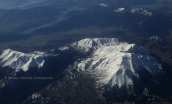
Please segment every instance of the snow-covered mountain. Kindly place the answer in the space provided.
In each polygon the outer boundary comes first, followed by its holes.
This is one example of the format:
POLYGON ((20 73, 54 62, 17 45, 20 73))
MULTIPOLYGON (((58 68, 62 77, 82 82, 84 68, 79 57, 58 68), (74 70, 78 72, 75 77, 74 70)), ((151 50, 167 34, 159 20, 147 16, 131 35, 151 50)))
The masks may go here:
POLYGON ((80 40, 82 41, 77 41, 69 45, 71 46, 71 47, 80 52, 84 54, 88 54, 93 51, 97 49, 98 47, 109 46, 113 45, 120 44, 118 40, 119 39, 111 38, 95 38, 93 39, 87 38, 85 39, 80 40))
POLYGON ((25 53, 16 51, 9 49, 8 49, 1 51, 0 58, 0 89, 4 87, 15 88, 19 88, 23 86, 21 85, 25 85, 33 82, 31 81, 33 80, 23 80, 23 78, 30 79, 34 79, 35 76, 42 77, 51 77, 51 79, 63 69, 59 69, 64 65, 65 67, 71 59, 70 54, 72 57, 73 50, 70 48, 66 46, 55 50, 55 49, 50 50, 45 52, 37 51, 30 53, 25 53), (69 54, 69 58, 68 56, 69 54))
POLYGON ((108 86, 110 87, 117 86, 120 88, 123 86, 129 89, 129 85, 136 85, 138 80, 143 76, 147 77, 150 76, 154 77, 162 73, 163 71, 162 67, 156 59, 156 58, 152 57, 150 51, 144 47, 138 46, 134 44, 129 44, 121 42, 118 41, 118 39, 112 38, 94 38, 92 39, 88 38, 72 43, 71 46, 72 46, 77 50, 85 54, 86 52, 90 52, 90 50, 92 50, 90 54, 91 54, 91 57, 77 60, 74 64, 69 66, 67 70, 68 70, 67 78, 68 77, 72 79, 78 76, 78 74, 90 75, 96 79, 97 87, 108 86), (138 79, 135 82, 134 79, 138 79))
POLYGON ((20 71, 20 69, 24 71, 26 71, 30 69, 28 68, 37 67, 38 69, 42 67, 43 67, 44 63, 46 58, 52 56, 52 57, 56 57, 59 55, 57 54, 52 54, 54 50, 53 50, 48 53, 49 52, 44 52, 36 51, 32 53, 24 53, 15 51, 8 49, 4 50, 3 50, 1 55, 0 56, 0 66, 2 67, 6 67, 6 66, 11 68, 15 70, 16 72, 20 71))
MULTIPOLYGON (((148 84, 154 84, 159 81, 158 78, 162 79, 165 72, 162 65, 156 58, 152 56, 151 52, 147 49, 143 47, 133 44, 129 44, 125 42, 121 42, 115 38, 88 38, 78 41, 74 42, 67 46, 61 47, 58 49, 44 52, 38 51, 31 53, 23 53, 8 49, 1 51, 0 58, 0 92, 5 88, 7 93, 11 89, 15 89, 16 92, 23 90, 24 91, 30 91, 26 89, 33 88, 32 84, 36 84, 38 86, 46 85, 50 80, 44 80, 40 81, 27 79, 28 80, 21 79, 20 75, 21 76, 27 77, 32 79, 35 76, 43 77, 47 77, 51 76, 52 78, 59 77, 58 73, 64 69, 64 73, 59 75, 63 79, 64 77, 64 82, 61 80, 64 85, 63 87, 72 86, 70 85, 74 80, 79 81, 76 83, 80 83, 80 86, 84 86, 84 91, 87 87, 88 91, 89 89, 88 83, 89 85, 91 80, 91 83, 94 90, 98 88, 101 94, 108 91, 117 91, 113 93, 123 94, 122 95, 128 94, 133 95, 138 94, 146 95, 147 93, 148 84), (70 82, 68 86, 65 81, 70 82), (86 80, 83 83, 82 80, 86 80), (66 75, 66 77, 63 76, 66 75)), ((33 95, 29 97, 25 103, 35 102, 44 100, 41 94, 36 94, 32 91, 33 95)), ((62 87, 58 84, 53 84, 52 88, 56 88, 52 91, 61 91, 56 86, 62 87)), ((78 88, 73 92, 77 95, 78 88)))
MULTIPOLYGON (((162 73, 163 71, 162 67, 156 59, 156 58, 152 57, 150 51, 144 47, 138 46, 134 44, 129 44, 125 42, 119 42, 118 39, 112 38, 97 38, 89 39, 91 38, 87 38, 79 41, 74 42, 69 45, 70 46, 75 50, 85 55, 85 54, 90 56, 87 58, 77 60, 74 64, 70 65, 69 66, 67 70, 67 76, 72 79, 76 77, 81 74, 90 75, 97 79, 96 83, 98 87, 107 86, 114 87, 112 86, 117 86, 120 88, 124 85, 127 89, 129 85, 134 85, 137 83, 136 82, 132 80, 135 79, 139 80, 142 76, 147 76, 142 73, 148 73, 150 77, 151 76, 156 76, 162 73)), ((0 56, 0 66, 3 67, 8 67, 15 70, 15 72, 22 70, 25 72, 29 70, 29 68, 39 68, 43 67, 45 62, 47 58, 52 57, 59 57, 59 54, 54 50, 46 52, 44 52, 36 51, 32 53, 24 53, 15 51, 8 49, 4 50, 3 50, 1 55, 0 56)), ((73 52, 73 50, 67 46, 65 46, 60 48, 59 47, 59 51, 64 53, 65 54, 69 54, 73 52)))

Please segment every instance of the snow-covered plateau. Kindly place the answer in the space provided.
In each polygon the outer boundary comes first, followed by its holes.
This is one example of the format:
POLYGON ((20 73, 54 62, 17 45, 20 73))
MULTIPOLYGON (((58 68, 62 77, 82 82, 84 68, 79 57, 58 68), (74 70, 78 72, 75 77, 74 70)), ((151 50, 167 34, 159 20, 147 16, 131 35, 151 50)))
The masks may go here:
POLYGON ((132 79, 138 79, 138 81, 141 76, 147 76, 145 75, 140 75, 144 73, 139 73, 142 72, 147 72, 153 77, 162 73, 163 71, 162 67, 156 59, 156 58, 152 57, 150 51, 147 49, 143 47, 133 44, 128 44, 123 42, 119 42, 118 39, 112 38, 94 38, 92 39, 88 38, 78 41, 77 41, 71 44, 72 47, 78 51, 79 51, 85 54, 86 53, 91 51, 92 49, 91 54, 90 52, 91 57, 77 60, 74 64, 70 65, 67 69, 67 77, 72 79, 76 77, 77 77, 77 73, 90 75, 96 79, 97 79, 96 82, 98 87, 106 86, 110 86, 110 87, 114 86, 118 86, 120 88, 123 86, 129 89, 129 85, 135 85, 135 83, 132 79))

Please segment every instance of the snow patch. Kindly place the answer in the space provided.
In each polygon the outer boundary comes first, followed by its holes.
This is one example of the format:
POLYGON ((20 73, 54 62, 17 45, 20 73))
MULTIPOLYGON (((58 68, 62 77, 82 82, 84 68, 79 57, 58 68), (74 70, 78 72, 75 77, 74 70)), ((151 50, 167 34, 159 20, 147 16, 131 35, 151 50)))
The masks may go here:
POLYGON ((65 53, 70 53, 74 51, 69 47, 65 46, 63 47, 61 47, 58 49, 65 53))
POLYGON ((152 12, 148 12, 148 10, 146 9, 141 8, 137 8, 135 9, 131 9, 131 13, 139 13, 143 15, 152 16, 152 12))
POLYGON ((117 12, 121 12, 125 10, 125 8, 117 8, 119 9, 113 11, 117 12))
POLYGON ((39 93, 35 93, 31 95, 33 96, 31 97, 33 100, 36 99, 43 99, 43 98, 39 93))
POLYGON ((122 12, 126 11, 124 12, 130 12, 134 14, 135 13, 136 13, 147 16, 152 16, 152 12, 150 12, 146 9, 142 8, 131 9, 123 8, 117 8, 119 9, 113 11, 118 12, 124 13, 122 12))
POLYGON ((150 41, 151 40, 155 41, 159 39, 159 37, 157 36, 153 36, 148 39, 150 41))
POLYGON ((156 43, 163 43, 163 39, 159 38, 161 37, 155 36, 153 36, 148 39, 149 42, 152 41, 156 43))
POLYGON ((35 93, 33 94, 27 99, 28 100, 23 103, 25 104, 29 104, 36 103, 38 101, 44 100, 43 99, 42 95, 38 93, 35 93))
POLYGON ((108 4, 100 3, 99 5, 103 7, 109 7, 109 5, 108 4))

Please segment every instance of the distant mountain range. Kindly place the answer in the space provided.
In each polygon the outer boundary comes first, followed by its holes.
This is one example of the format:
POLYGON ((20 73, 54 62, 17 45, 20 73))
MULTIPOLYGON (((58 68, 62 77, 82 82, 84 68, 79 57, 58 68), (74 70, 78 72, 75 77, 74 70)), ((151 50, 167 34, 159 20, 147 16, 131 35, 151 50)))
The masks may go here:
POLYGON ((12 0, 4 1, 6 0, 0 0, 1 4, 0 5, 0 9, 26 9, 40 6, 44 6, 55 5, 60 5, 66 2, 68 0, 57 0, 59 1, 55 0, 35 0, 37 1, 33 0, 29 0, 25 1, 21 0, 14 0, 16 1, 12 0))
POLYGON ((95 1, 91 0, 86 0, 88 1, 82 0, 35 0, 37 1, 33 0, 29 0, 25 1, 21 0, 10 0, 6 1, 4 0, 0 0, 1 4, 0 5, 0 9, 26 9, 34 7, 43 6, 55 5, 59 5, 69 2, 75 2, 80 4, 87 3, 87 4, 90 3, 98 3, 102 2, 111 3, 128 4, 143 4, 141 5, 148 4, 153 4, 157 2, 157 0, 131 0, 130 1, 126 0, 93 0, 95 1))

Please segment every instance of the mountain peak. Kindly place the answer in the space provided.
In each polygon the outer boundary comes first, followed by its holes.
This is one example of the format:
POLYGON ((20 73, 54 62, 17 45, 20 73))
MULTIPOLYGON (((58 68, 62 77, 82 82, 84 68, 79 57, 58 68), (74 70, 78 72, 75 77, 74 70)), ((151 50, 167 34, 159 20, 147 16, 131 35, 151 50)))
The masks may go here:
POLYGON ((84 39, 73 43, 74 48, 84 53, 88 51, 88 49, 93 49, 95 50, 91 52, 92 57, 87 58, 83 59, 80 59, 73 64, 73 65, 69 66, 67 76, 70 78, 74 78, 79 75, 74 75, 76 74, 72 72, 77 72, 81 74, 88 75, 90 75, 96 79, 97 79, 97 87, 108 86, 110 87, 117 86, 120 88, 123 86, 129 89, 129 85, 133 85, 137 83, 133 80, 135 79, 140 80, 138 79, 142 76, 147 76, 143 73, 149 73, 150 76, 155 76, 159 74, 160 71, 161 73, 162 68, 161 66, 155 58, 151 56, 149 50, 143 47, 133 44, 124 44, 123 42, 119 42, 117 39, 113 38, 94 38, 92 39, 84 39))
POLYGON ((38 69, 42 67, 43 67, 45 60, 46 57, 51 56, 56 56, 56 54, 51 54, 47 52, 36 51, 32 53, 24 53, 16 51, 9 49, 5 49, 7 50, 3 50, 1 55, 0 56, 0 65, 1 67, 5 67, 7 66, 15 70, 16 72, 21 70, 25 71, 29 70, 30 67, 38 67, 38 69))
POLYGON ((89 53, 93 51, 98 47, 105 46, 110 46, 116 44, 120 44, 118 40, 119 39, 113 38, 91 38, 93 39, 89 38, 85 38, 87 39, 83 39, 79 41, 77 41, 69 45, 78 51, 80 51, 85 54, 89 53))

